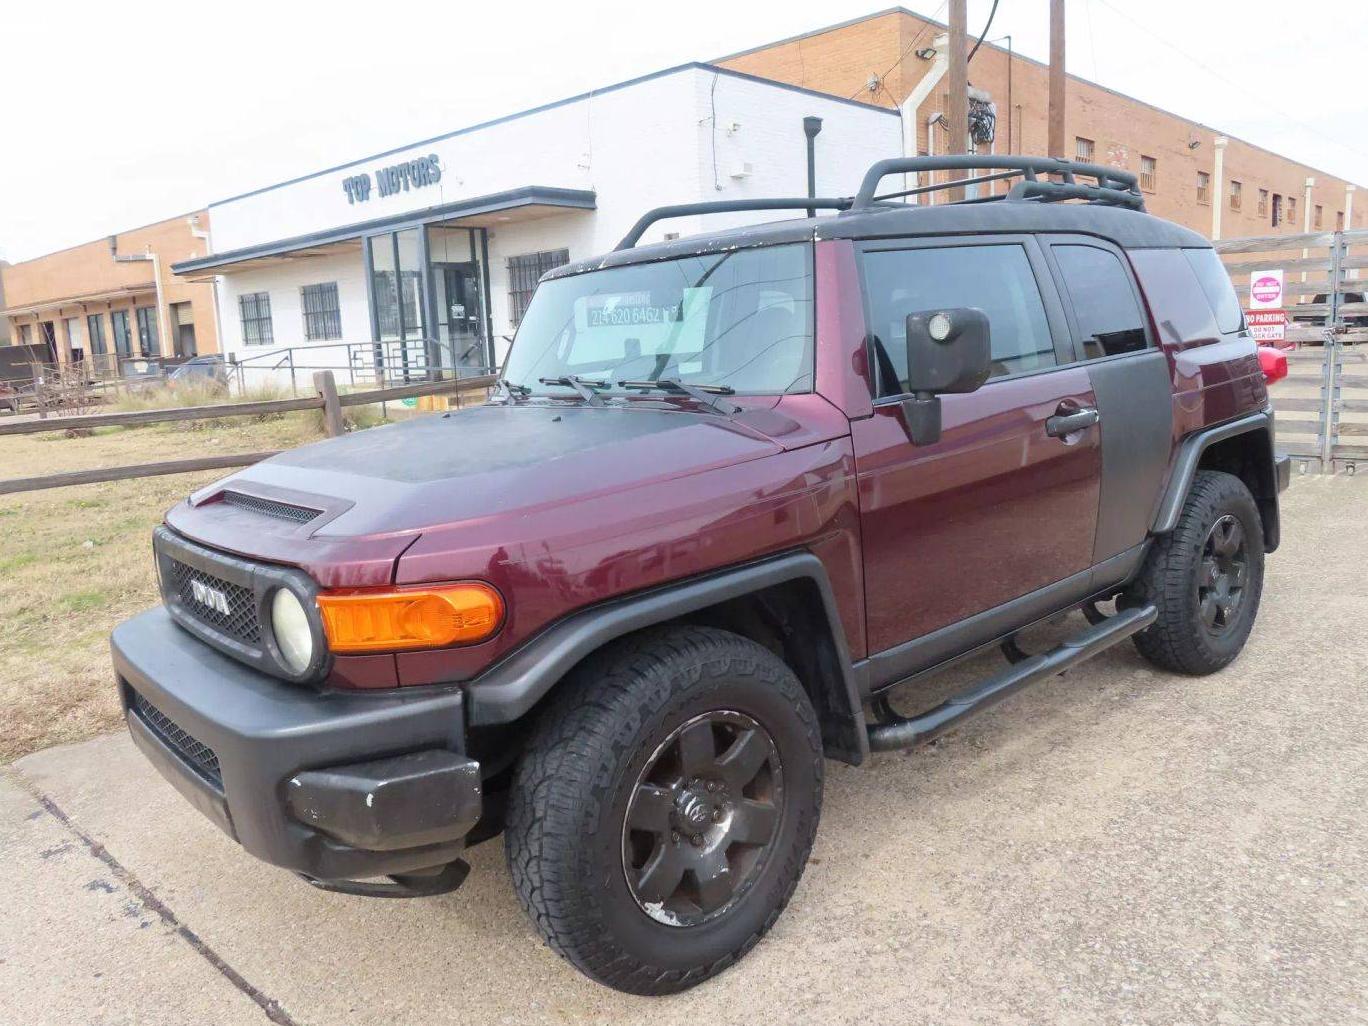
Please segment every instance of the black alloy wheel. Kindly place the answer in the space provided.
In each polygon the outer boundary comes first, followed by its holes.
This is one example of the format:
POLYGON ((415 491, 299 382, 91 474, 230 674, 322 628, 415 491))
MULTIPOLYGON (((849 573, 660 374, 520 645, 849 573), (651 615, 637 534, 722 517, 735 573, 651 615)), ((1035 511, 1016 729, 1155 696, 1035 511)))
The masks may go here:
POLYGON ((743 957, 773 925, 795 889, 813 843, 821 808, 823 761, 821 729, 812 701, 793 671, 776 653, 748 638, 711 626, 672 624, 647 629, 613 642, 583 662, 559 685, 539 713, 514 770, 505 839, 508 863, 518 897, 546 943, 589 977, 625 992, 657 995, 681 991, 712 977, 743 957))
POLYGON ((749 890, 768 858, 782 812, 783 774, 779 751, 766 729, 745 713, 717 709, 695 717, 674 730, 649 758, 636 782, 624 825, 622 843, 623 867, 629 889, 641 909, 657 921, 673 927, 693 927, 724 913, 749 890))
POLYGON ((1196 473, 1175 529, 1154 539, 1140 572, 1118 600, 1119 605, 1155 604, 1159 614, 1155 624, 1132 638, 1141 655, 1161 669, 1193 675, 1211 674, 1230 664, 1240 653, 1253 627, 1260 603, 1264 565, 1264 542, 1260 509, 1244 480, 1229 473, 1205 469, 1196 473))
POLYGON ((1201 620, 1208 630, 1218 634, 1229 630, 1239 619, 1248 573, 1248 560, 1245 533, 1237 517, 1227 512, 1213 523, 1204 542, 1197 584, 1197 596, 1201 620))

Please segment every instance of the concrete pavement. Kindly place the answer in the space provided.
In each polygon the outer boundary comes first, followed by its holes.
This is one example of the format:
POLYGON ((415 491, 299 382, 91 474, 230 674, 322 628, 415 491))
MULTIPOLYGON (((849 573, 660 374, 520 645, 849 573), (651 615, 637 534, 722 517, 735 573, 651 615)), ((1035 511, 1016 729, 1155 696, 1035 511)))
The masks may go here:
POLYGON ((1368 1023, 1368 663, 1368 480, 1300 477, 1285 498, 1285 547, 1269 561, 1263 612, 1247 652, 1226 672, 1201 680, 1163 676, 1125 646, 1002 704, 932 748, 879 756, 861 770, 830 764, 824 816, 812 862, 789 910, 751 956, 716 980, 675 999, 630 999, 589 983, 543 947, 515 904, 498 841, 473 850, 470 882, 454 895, 402 902, 327 895, 245 856, 159 778, 120 735, 22 758, 0 778, 0 909, 0 1022, 411 1023, 960 1023, 1368 1023))

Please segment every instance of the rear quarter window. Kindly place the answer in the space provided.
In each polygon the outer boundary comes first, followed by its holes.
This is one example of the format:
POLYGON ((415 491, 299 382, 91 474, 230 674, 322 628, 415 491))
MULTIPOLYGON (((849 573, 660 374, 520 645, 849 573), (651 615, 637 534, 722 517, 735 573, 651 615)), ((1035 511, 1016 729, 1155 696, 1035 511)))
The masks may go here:
POLYGON ((1243 314, 1229 275, 1214 250, 1205 248, 1191 248, 1182 250, 1215 316, 1218 329, 1223 335, 1240 331, 1244 325, 1243 314))
POLYGON ((1059 244, 1052 247, 1071 303, 1086 359, 1094 359, 1141 351, 1148 346, 1144 319, 1128 276, 1119 259, 1113 252, 1093 246, 1073 244, 1059 244))

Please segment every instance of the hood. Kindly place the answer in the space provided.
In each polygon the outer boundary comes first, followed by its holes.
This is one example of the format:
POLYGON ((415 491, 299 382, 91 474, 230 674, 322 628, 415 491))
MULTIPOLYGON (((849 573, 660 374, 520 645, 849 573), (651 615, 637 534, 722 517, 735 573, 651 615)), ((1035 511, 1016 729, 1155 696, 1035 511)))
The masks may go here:
POLYGON ((170 526, 209 546, 303 566, 328 558, 345 539, 354 558, 357 540, 364 537, 376 561, 393 561, 422 530, 439 525, 518 516, 538 508, 641 487, 774 454, 785 448, 776 438, 791 422, 770 408, 744 412, 733 418, 632 404, 598 407, 564 404, 487 405, 368 430, 288 451, 248 468, 198 492, 167 515, 170 526))

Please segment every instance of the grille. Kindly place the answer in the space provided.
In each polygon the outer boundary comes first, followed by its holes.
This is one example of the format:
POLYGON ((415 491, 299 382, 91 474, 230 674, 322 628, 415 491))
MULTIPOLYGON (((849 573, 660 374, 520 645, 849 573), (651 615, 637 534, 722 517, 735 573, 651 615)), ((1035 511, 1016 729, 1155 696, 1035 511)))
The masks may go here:
POLYGON ((217 785, 222 785, 218 756, 213 749, 196 739, 144 698, 140 693, 132 691, 132 702, 135 712, 159 738, 171 748, 186 762, 217 785))
POLYGON ((262 628, 253 594, 250 590, 199 570, 173 558, 167 560, 171 586, 177 595, 184 610, 209 627, 236 640, 257 646, 262 641, 262 628), (195 594, 196 583, 222 595, 226 601, 227 611, 200 600, 195 594))
POLYGON ((267 516, 302 524, 307 524, 321 515, 319 510, 299 506, 231 491, 226 491, 221 498, 225 503, 267 516))

